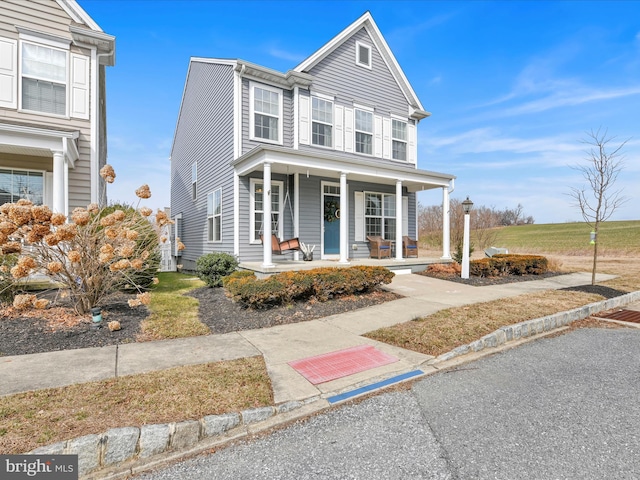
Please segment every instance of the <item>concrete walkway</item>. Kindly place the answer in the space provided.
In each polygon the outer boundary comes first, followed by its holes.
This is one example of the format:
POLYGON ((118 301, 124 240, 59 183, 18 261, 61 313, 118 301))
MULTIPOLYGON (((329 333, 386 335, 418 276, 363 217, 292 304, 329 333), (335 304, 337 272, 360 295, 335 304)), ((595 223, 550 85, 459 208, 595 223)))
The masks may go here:
MULTIPOLYGON (((418 368, 426 371, 432 368, 427 363, 432 357, 374 341, 360 336, 370 331, 405 322, 448 308, 511 297, 532 292, 589 284, 591 273, 577 273, 540 280, 482 287, 477 287, 416 275, 397 275, 387 288, 406 297, 396 301, 311 321, 256 330, 152 342, 126 344, 115 346, 71 350, 27 355, 0 357, 0 395, 113 378, 117 370, 119 376, 160 370, 183 365, 199 364, 260 355, 264 357, 273 386, 276 404, 340 391, 418 368), (289 366, 287 362, 368 343, 398 358, 398 362, 314 386, 289 366)), ((600 282, 614 277, 602 274, 596 278, 600 282)))

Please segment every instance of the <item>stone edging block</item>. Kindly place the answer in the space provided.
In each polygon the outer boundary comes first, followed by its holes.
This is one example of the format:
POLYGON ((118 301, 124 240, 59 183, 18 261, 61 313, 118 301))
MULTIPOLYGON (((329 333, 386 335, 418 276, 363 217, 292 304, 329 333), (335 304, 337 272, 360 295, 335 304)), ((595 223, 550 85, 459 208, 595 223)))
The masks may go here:
POLYGON ((539 334, 569 325, 571 322, 586 318, 596 313, 629 304, 640 300, 640 290, 573 309, 503 327, 469 344, 457 347, 453 350, 440 355, 436 358, 434 362, 444 362, 471 352, 477 352, 487 348, 494 348, 507 342, 539 334))

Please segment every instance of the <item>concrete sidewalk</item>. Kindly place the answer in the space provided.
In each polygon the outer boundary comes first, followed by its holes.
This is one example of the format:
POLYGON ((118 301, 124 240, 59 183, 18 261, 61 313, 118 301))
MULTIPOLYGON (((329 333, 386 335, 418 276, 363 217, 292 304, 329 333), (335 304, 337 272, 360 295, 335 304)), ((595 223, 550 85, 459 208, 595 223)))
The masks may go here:
MULTIPOLYGON (((589 273, 576 273, 548 279, 483 287, 477 287, 416 275, 397 275, 387 288, 406 297, 396 301, 311 321, 256 330, 161 341, 120 345, 117 350, 117 363, 118 375, 127 375, 160 370, 183 365, 200 364, 259 355, 263 355, 272 382, 276 404, 331 393, 418 368, 427 371, 432 368, 428 364, 432 357, 374 341, 361 336, 369 331, 409 321, 447 308, 511 297, 532 292, 589 284, 591 279, 589 273), (314 386, 289 366, 287 362, 368 343, 398 358, 398 362, 314 386)), ((25 355, 0 357, 0 395, 113 378, 116 370, 116 346, 25 355)), ((614 276, 600 274, 597 281, 608 280, 614 276)))

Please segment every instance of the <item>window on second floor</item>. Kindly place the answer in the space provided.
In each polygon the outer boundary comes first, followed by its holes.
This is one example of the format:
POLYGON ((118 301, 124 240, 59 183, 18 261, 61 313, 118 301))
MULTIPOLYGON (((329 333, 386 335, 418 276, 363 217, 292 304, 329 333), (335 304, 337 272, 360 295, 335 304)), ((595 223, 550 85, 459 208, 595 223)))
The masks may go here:
POLYGON ((207 219, 208 241, 211 242, 222 242, 222 189, 217 189, 207 195, 207 219))
POLYGON ((333 102, 319 98, 313 96, 312 101, 312 144, 327 147, 332 147, 333 145, 332 133, 333 125, 333 102))
POLYGON ((396 119, 392 119, 392 158, 396 160, 400 160, 407 161, 407 123, 396 119))
POLYGON ((197 162, 192 163, 192 200, 196 200, 197 196, 197 162))
POLYGON ((23 42, 21 56, 21 72, 22 106, 24 110, 35 111, 58 115, 66 115, 67 96, 67 52, 57 49, 31 43, 23 42))
POLYGON ((372 155, 373 133, 373 113, 367 111, 356 109, 355 112, 355 149, 357 153, 363 153, 368 155, 372 155))
POLYGON ((282 116, 283 108, 282 91, 265 86, 252 85, 251 86, 251 101, 250 99, 251 111, 250 128, 251 138, 274 143, 282 143, 282 116))

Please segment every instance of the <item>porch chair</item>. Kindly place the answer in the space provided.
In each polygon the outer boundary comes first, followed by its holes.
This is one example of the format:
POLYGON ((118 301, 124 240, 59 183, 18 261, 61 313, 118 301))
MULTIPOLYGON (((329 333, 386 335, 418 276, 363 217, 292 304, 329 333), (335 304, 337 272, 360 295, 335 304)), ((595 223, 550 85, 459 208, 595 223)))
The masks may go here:
POLYGON ((403 253, 403 257, 418 257, 418 244, 417 240, 412 239, 408 236, 403 236, 402 245, 403 253))
MULTIPOLYGON (((293 238, 281 241, 278 238, 274 233, 271 237, 272 249, 272 253, 277 254, 283 254, 289 251, 297 251, 301 250, 299 238, 293 238)), ((260 233, 260 239, 263 244, 264 242, 263 235, 260 233)))
POLYGON ((391 258, 391 254, 392 246, 391 241, 383 239, 381 236, 366 236, 369 243, 370 251, 370 258, 376 257, 379 259, 386 257, 391 258))

